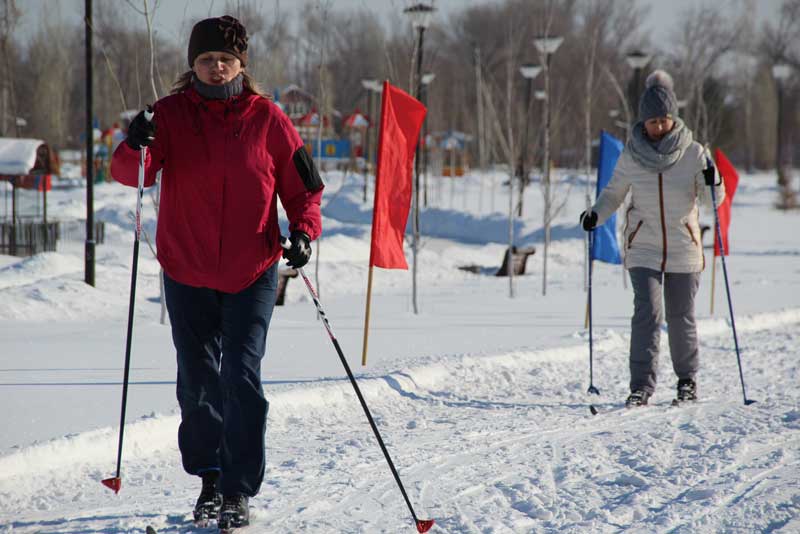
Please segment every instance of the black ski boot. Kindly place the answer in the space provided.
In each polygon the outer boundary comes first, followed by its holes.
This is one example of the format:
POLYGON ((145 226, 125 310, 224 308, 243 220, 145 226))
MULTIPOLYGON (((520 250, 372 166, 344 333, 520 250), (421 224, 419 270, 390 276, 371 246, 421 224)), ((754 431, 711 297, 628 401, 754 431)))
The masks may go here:
POLYGON ((235 529, 249 525, 249 516, 248 497, 240 494, 224 495, 222 505, 219 515, 218 522, 219 529, 221 533, 231 532, 235 529))
POLYGON ((200 495, 197 500, 193 513, 195 523, 199 528, 204 528, 208 525, 209 521, 217 518, 222 502, 222 496, 217 490, 217 483, 219 476, 219 472, 215 470, 203 473, 202 478, 202 487, 200 495))
POLYGON ((686 378, 688 379, 679 379, 677 387, 677 394, 676 399, 673 400, 673 405, 677 405, 686 402, 697 401, 697 388, 695 380, 686 378))
POLYGON ((644 406, 648 404, 648 400, 651 394, 643 390, 635 390, 630 394, 626 400, 625 406, 628 408, 644 406))

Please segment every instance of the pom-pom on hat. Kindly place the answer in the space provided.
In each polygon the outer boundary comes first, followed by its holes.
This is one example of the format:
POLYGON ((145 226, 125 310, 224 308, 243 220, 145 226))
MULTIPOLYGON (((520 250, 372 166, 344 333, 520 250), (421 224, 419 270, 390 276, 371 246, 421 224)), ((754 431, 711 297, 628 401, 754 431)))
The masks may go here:
POLYGON ((232 54, 240 60, 242 66, 246 66, 248 41, 246 29, 238 20, 233 17, 227 15, 220 17, 210 18, 202 20, 193 27, 189 41, 188 52, 188 61, 191 69, 197 56, 203 53, 211 51, 220 51, 232 54))
POLYGON ((647 78, 645 83, 646 88, 640 99, 639 106, 639 117, 641 121, 659 117, 677 118, 678 114, 678 109, 677 100, 673 88, 673 78, 666 72, 659 69, 651 73, 647 78))

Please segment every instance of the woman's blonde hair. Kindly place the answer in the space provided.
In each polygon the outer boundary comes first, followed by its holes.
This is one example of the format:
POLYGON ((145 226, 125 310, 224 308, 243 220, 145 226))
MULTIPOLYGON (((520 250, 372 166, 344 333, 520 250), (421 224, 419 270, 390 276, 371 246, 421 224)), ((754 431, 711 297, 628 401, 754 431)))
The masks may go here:
MULTIPOLYGON (((193 70, 189 70, 180 75, 174 83, 171 90, 171 94, 179 93, 191 87, 194 74, 193 70)), ((241 72, 243 79, 243 86, 247 89, 255 94, 264 97, 268 97, 255 79, 251 77, 247 71, 243 70, 241 72)))

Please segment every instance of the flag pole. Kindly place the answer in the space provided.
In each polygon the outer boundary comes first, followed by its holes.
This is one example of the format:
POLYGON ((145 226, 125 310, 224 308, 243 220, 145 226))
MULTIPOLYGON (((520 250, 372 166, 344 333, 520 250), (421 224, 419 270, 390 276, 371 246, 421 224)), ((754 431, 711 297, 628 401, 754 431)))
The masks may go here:
POLYGON ((585 316, 584 329, 588 328, 589 322, 589 298, 587 294, 587 297, 585 311, 585 316))
POLYGON ((367 358, 369 323, 371 303, 371 297, 373 274, 373 266, 370 264, 368 275, 368 283, 366 301, 365 319, 362 354, 362 366, 366 366, 367 358))
POLYGON ((710 308, 710 315, 714 315, 714 305, 715 283, 716 259, 715 253, 712 257, 711 285, 710 308))

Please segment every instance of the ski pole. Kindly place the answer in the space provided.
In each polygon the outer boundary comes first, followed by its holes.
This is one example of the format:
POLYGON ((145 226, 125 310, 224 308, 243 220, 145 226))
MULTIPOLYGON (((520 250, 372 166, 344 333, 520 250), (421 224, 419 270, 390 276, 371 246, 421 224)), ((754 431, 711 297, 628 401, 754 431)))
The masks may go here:
MULTIPOLYGON (((710 187, 716 234, 720 250, 720 254, 730 316, 740 379, 742 390, 744 405, 751 405, 757 401, 747 398, 746 393, 739 347, 736 331, 734 315, 727 273, 725 258, 726 252, 724 248, 716 203, 716 196, 715 187, 712 179, 710 187)), ((704 174, 714 172, 714 164, 708 156, 706 157, 707 166, 704 170, 704 174)), ((722 179, 720 174, 720 181, 722 179)))
MULTIPOLYGON (((587 393, 592 394, 599 395, 600 393, 593 383, 593 332, 592 317, 593 313, 592 306, 592 285, 593 263, 593 245, 594 229, 588 233, 588 282, 587 286, 588 300, 588 322, 589 344, 589 360, 590 384, 587 393)), ((597 411, 594 405, 590 405, 590 411, 596 415, 597 411)))
MULTIPOLYGON (((307 287, 317 311, 318 317, 320 317, 352 385, 377 440, 414 520, 418 533, 425 533, 435 524, 433 519, 418 519, 403 484, 390 456, 359 387, 340 346, 334 334, 314 288, 309 279, 302 268, 297 268, 307 287)), ((281 244, 284 249, 288 249, 292 246, 288 238, 281 237, 281 244)))
MULTIPOLYGON (((135 234, 131 275, 130 294, 123 381, 118 448, 116 471, 115 477, 103 479, 101 483, 117 493, 121 490, 121 462, 129 377, 135 300, 139 247, 140 243, 142 202, 145 174, 145 161, 147 148, 143 146, 140 149, 140 162, 138 176, 137 197, 135 221, 135 234)), ((149 106, 145 113, 145 117, 148 121, 152 120, 153 114, 149 106)))

